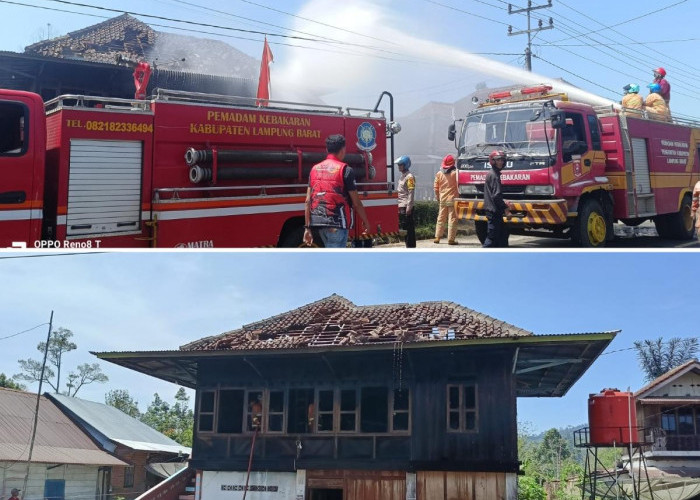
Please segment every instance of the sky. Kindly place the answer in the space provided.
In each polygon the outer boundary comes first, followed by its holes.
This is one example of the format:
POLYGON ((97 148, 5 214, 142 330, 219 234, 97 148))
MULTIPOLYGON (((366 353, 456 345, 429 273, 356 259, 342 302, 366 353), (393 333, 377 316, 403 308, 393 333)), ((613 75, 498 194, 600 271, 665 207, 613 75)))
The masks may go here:
MULTIPOLYGON (((601 105, 620 100, 624 84, 639 83, 644 96, 654 68, 665 66, 672 89, 671 110, 676 117, 700 117, 700 104, 695 93, 700 72, 695 57, 700 47, 694 24, 686 20, 698 18, 700 7, 698 0, 666 0, 629 2, 604 0, 553 0, 553 7, 533 10, 533 28, 541 18, 547 27, 551 16, 554 28, 533 34, 533 75, 523 71, 527 35, 508 36, 508 25, 514 33, 528 28, 525 13, 508 14, 508 2, 501 0, 384 0, 340 2, 333 0, 151 0, 147 1, 120 0, 119 7, 161 31, 221 39, 258 60, 261 56, 263 36, 267 34, 275 59, 271 69, 272 99, 289 98, 289 88, 315 86, 328 104, 372 109, 382 91, 389 90, 395 97, 395 116, 402 117, 430 101, 453 102, 470 94, 480 83, 492 87, 515 83, 537 83, 563 78, 587 94, 579 94, 601 105), (168 17, 170 21, 146 16, 168 17)), ((21 51, 28 44, 83 28, 121 13, 103 9, 116 5, 108 0, 0 0, 0 17, 19 21, 5 23, 0 34, 0 50, 21 51)), ((512 3, 514 10, 527 3, 523 0, 512 3)), ((533 6, 546 5, 546 0, 534 1, 533 6)))
POLYGON ((697 285, 700 279, 697 253, 543 252, 396 252, 260 251, 251 252, 165 253, 122 252, 33 257, 4 253, 0 258, 0 349, 3 355, 0 370, 8 376, 19 372, 17 359, 42 358, 35 346, 46 338, 49 316, 54 310, 54 326, 72 329, 78 349, 65 355, 65 371, 83 363, 99 363, 110 382, 83 386, 77 397, 103 402, 106 391, 127 388, 144 412, 156 392, 171 403, 178 386, 97 359, 89 351, 173 350, 188 342, 225 332, 338 293, 358 305, 449 300, 538 334, 587 333, 621 330, 607 349, 563 398, 518 398, 518 420, 533 432, 587 423, 587 396, 608 387, 635 391, 646 385, 632 346, 635 340, 697 336, 697 285))

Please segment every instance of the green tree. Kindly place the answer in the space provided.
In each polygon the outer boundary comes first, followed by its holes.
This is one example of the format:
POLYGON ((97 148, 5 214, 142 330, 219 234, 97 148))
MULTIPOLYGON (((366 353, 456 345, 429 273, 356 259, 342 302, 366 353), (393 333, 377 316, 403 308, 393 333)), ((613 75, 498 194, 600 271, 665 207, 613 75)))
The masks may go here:
POLYGON ((26 388, 24 385, 14 382, 12 378, 8 377, 3 373, 0 373, 0 387, 18 390, 25 390, 26 388))
POLYGON ((571 455, 571 451, 568 442, 563 438, 558 430, 553 428, 546 432, 543 440, 537 448, 535 454, 539 467, 539 473, 542 480, 550 481, 556 479, 560 479, 562 470, 564 463, 571 455))
POLYGON ((655 379, 672 369, 679 366, 688 361, 695 358, 700 347, 697 337, 681 338, 677 337, 671 338, 668 342, 664 342, 662 336, 655 340, 634 341, 634 345, 640 365, 645 374, 646 381, 650 381, 655 379))
MULTIPOLYGON (((44 370, 44 380, 56 393, 60 393, 61 383, 61 373, 63 366, 63 355, 78 348, 72 340, 73 331, 60 327, 52 333, 49 339, 47 357, 47 365, 44 370)), ((102 373, 98 363, 90 364, 78 365, 77 371, 70 372, 67 379, 65 394, 69 396, 75 396, 81 387, 96 382, 103 383, 108 381, 108 377, 102 373)), ((18 360, 20 367, 21 373, 13 375, 13 380, 20 380, 30 383, 41 381, 42 362, 29 358, 24 360, 18 360)), ((40 342, 37 346, 37 350, 43 355, 46 348, 46 342, 40 342)))
POLYGON ((189 397, 184 388, 180 388, 175 396, 175 402, 172 406, 164 400, 156 393, 146 412, 142 415, 141 420, 148 425, 181 444, 188 447, 192 446, 192 437, 194 421, 194 416, 193 412, 189 407, 189 397))
POLYGON ((138 403, 133 399, 127 390, 123 389, 117 389, 115 390, 110 390, 105 396, 105 403, 118 409, 130 416, 138 419, 142 416, 138 407, 138 403))
POLYGON ((544 489, 533 477, 525 475, 518 478, 518 500, 546 500, 546 493, 544 489))

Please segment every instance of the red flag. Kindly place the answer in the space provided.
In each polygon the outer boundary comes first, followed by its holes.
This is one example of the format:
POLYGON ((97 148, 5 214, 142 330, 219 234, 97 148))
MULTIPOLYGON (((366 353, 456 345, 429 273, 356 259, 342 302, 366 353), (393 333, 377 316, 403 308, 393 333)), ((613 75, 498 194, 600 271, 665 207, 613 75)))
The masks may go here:
POLYGON ((265 36, 264 48, 262 56, 258 88, 256 105, 263 106, 267 106, 267 101, 270 97, 270 74, 269 65, 274 59, 266 38, 265 36))

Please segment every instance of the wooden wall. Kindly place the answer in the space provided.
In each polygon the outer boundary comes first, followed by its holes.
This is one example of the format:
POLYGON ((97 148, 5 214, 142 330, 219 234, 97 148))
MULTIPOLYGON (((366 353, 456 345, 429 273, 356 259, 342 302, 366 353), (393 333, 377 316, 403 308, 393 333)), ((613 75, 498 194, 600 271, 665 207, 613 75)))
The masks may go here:
POLYGON ((406 473, 401 471, 376 471, 354 470, 308 470, 306 478, 307 490, 330 488, 344 489, 344 500, 406 500, 406 473))
POLYGON ((416 475, 416 500, 508 500, 506 473, 491 473, 485 472, 479 473, 465 472, 429 471, 419 471, 416 475))

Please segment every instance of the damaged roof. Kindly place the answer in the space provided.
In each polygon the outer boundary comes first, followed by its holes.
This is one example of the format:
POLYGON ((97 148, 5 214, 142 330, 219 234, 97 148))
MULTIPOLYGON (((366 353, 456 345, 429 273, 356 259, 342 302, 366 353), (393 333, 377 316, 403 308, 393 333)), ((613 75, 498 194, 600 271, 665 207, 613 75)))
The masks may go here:
POLYGON ((343 346, 397 342, 408 343, 441 340, 461 340, 479 338, 529 336, 533 333, 452 302, 443 301, 363 306, 358 306, 340 295, 334 294, 328 297, 287 312, 214 336, 204 338, 179 347, 185 351, 288 349, 315 347, 343 346))
POLYGON ((435 349, 448 355, 476 348, 512 349, 514 353, 513 374, 516 379, 518 396, 527 397, 562 396, 599 356, 616 335, 617 331, 578 334, 538 335, 452 302, 444 301, 364 306, 358 306, 341 296, 334 294, 328 297, 287 312, 218 335, 207 337, 181 346, 179 350, 165 351, 109 352, 94 353, 101 359, 165 380, 196 389, 201 367, 217 360, 225 360, 230 369, 236 363, 249 366, 252 358, 273 363, 294 358, 303 361, 323 359, 328 364, 329 355, 341 362, 361 353, 392 353, 398 345, 407 350, 435 349))
POLYGON ((257 77, 259 61, 247 55, 222 41, 161 32, 156 31, 148 25, 128 14, 124 14, 119 16, 65 35, 36 43, 25 47, 25 54, 32 54, 56 58, 88 61, 92 62, 131 66, 143 60, 147 61, 157 68, 193 73, 250 78, 257 77))

